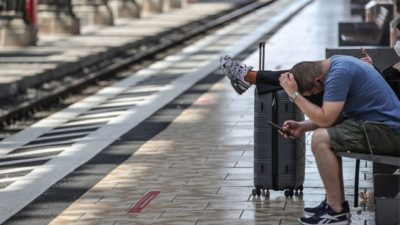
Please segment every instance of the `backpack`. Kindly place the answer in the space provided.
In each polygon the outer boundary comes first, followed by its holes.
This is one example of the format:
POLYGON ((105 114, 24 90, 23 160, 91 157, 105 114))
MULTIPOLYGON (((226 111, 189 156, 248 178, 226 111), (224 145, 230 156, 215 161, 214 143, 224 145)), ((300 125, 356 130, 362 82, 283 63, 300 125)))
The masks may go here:
POLYGON ((399 71, 392 66, 388 67, 390 68, 385 69, 382 73, 382 75, 399 99, 400 99, 400 71, 399 71))

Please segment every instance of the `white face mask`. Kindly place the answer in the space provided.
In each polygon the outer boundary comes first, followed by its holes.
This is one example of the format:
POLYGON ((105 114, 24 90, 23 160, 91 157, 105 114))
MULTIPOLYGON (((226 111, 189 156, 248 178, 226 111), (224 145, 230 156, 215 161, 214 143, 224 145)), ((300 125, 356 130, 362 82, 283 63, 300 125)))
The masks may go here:
POLYGON ((397 40, 394 46, 394 49, 397 55, 400 57, 400 41, 398 40, 397 40))

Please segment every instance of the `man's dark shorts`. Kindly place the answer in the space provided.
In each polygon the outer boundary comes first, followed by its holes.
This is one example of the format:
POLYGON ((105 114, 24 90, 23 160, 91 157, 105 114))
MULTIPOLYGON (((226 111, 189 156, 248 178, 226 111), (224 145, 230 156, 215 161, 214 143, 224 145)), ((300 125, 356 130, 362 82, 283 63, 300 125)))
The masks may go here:
MULTIPOLYGON (((341 123, 327 129, 329 135, 331 140, 331 145, 334 151, 341 152, 368 153, 370 153, 365 136, 362 122, 355 121, 351 120, 346 120, 341 123)), ((393 130, 382 124, 370 124, 370 123, 366 125, 366 128, 371 145, 372 146, 373 154, 382 155, 400 156, 400 134, 395 133, 393 130)))

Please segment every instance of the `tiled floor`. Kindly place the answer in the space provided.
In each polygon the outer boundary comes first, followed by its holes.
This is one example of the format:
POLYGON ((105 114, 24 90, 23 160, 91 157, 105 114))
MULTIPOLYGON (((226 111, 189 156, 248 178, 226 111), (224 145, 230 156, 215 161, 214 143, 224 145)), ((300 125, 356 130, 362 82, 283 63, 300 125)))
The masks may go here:
MULTIPOLYGON (((324 197, 324 190, 317 171, 316 165, 308 147, 306 161, 306 178, 303 197, 285 198, 282 191, 272 191, 270 197, 252 198, 253 181, 253 90, 251 89, 241 96, 236 95, 231 88, 227 79, 223 79, 208 92, 195 101, 193 105, 182 113, 168 128, 142 146, 136 153, 107 176, 57 217, 51 224, 175 224, 202 224, 264 224, 269 225, 298 224, 297 218, 302 215, 303 206, 317 205, 324 197), (141 212, 134 213, 128 211, 145 196, 153 191, 160 192, 141 212)), ((270 40, 267 46, 267 67, 274 69, 291 66, 295 62, 305 59, 319 59, 324 57, 324 48, 329 45, 334 45, 335 27, 331 30, 325 27, 333 27, 338 20, 347 16, 344 1, 333 2, 326 0, 315 1, 300 13, 270 40), (293 38, 294 27, 301 28, 296 30, 296 38, 293 38), (329 19, 323 10, 331 12, 329 19)), ((354 161, 346 160, 344 164, 346 196, 352 205, 353 192, 354 161)), ((373 224, 374 215, 370 208, 366 211, 361 208, 356 209, 352 207, 352 224, 373 224)), ((369 164, 362 163, 360 190, 370 190, 372 186, 369 164)), ((247 63, 258 62, 254 54, 247 63)))
MULTIPOLYGON (((297 224, 297 219, 302 213, 303 206, 317 204, 325 195, 312 156, 308 154, 304 195, 300 198, 286 199, 281 191, 272 191, 270 198, 254 198, 250 195, 253 183, 252 116, 252 90, 239 97, 233 93, 225 79, 214 86, 212 90, 197 100, 193 106, 186 110, 164 131, 141 147, 130 159, 116 169, 61 214, 51 224, 245 224, 297 224), (160 192, 141 213, 129 213, 128 210, 146 194, 151 191, 160 192)), ((363 210, 359 216, 353 209, 353 224, 364 224, 364 220, 374 216, 363 210)), ((345 162, 346 177, 351 178, 353 163, 345 162)), ((346 179, 348 197, 351 197, 351 179, 346 179)), ((368 181, 361 186, 371 186, 368 181)))

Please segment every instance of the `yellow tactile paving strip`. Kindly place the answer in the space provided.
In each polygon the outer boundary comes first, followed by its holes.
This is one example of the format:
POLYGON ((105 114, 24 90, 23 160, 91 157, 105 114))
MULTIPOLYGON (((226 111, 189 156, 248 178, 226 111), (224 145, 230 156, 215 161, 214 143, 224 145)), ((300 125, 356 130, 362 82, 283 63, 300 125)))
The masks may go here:
MULTIPOLYGON (((281 191, 272 191, 269 199, 261 198, 253 198, 250 194, 253 187, 253 156, 252 151, 253 103, 252 89, 241 96, 235 94, 225 79, 213 86, 211 91, 203 95, 189 108, 176 118, 170 126, 140 148, 133 156, 123 163, 52 221, 53 225, 69 224, 186 224, 297 224, 297 219, 302 213, 303 205, 317 204, 323 197, 324 191, 321 185, 311 185, 315 188, 305 188, 303 198, 286 199, 281 191), (140 213, 128 213, 129 209, 149 191, 160 191, 159 195, 140 213)), ((359 215, 353 214, 353 224, 364 224, 364 219, 371 218, 372 214, 364 211, 359 215)), ((317 172, 312 172, 307 178, 311 184, 320 182, 317 172)), ((310 155, 307 166, 310 171, 317 171, 310 155)))

